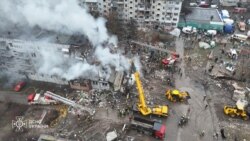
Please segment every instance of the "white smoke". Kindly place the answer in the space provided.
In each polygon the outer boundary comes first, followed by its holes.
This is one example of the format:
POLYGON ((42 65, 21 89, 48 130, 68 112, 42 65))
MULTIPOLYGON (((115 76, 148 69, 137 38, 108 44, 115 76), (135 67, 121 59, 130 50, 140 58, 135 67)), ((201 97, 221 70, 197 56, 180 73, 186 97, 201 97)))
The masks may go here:
MULTIPOLYGON (((117 37, 109 34, 106 27, 106 21, 104 18, 100 17, 96 19, 88 13, 87 9, 80 7, 77 0, 0 0, 0 20, 1 18, 0 26, 6 28, 10 25, 18 25, 19 27, 26 26, 32 28, 37 26, 41 28, 50 31, 54 31, 60 33, 72 35, 75 34, 82 34, 86 36, 96 50, 94 54, 101 63, 102 67, 107 68, 107 71, 111 69, 107 67, 114 67, 118 71, 125 71, 130 68, 130 64, 127 58, 120 54, 112 54, 109 48, 106 48, 101 44, 105 42, 114 44, 116 47, 117 43, 117 37)), ((52 49, 40 50, 41 57, 38 63, 37 62, 39 72, 51 75, 58 75, 63 77, 69 80, 79 77, 87 77, 91 73, 95 76, 100 68, 94 65, 89 65, 86 61, 76 62, 71 59, 64 59, 63 55, 52 49)))
POLYGON ((143 73, 141 72, 142 68, 140 61, 140 57, 139 56, 135 56, 134 58, 133 56, 133 60, 134 66, 137 72, 138 71, 139 72, 141 77, 143 77, 143 73))
POLYGON ((0 3, 1 8, 0 11, 1 12, 0 17, 2 21, 7 21, 13 23, 11 24, 27 25, 31 27, 38 26, 43 29, 64 33, 71 34, 77 33, 81 33, 87 36, 91 43, 95 46, 105 41, 109 41, 109 39, 113 37, 109 35, 105 26, 106 20, 101 17, 96 19, 89 14, 87 10, 79 6, 77 0, 18 0, 1 0, 0 3))

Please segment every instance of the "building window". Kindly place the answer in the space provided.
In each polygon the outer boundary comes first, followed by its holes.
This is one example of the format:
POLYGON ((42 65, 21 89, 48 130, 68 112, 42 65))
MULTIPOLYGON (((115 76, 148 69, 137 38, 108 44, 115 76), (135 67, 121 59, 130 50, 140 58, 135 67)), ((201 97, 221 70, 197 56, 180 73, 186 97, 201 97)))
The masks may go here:
POLYGON ((161 15, 157 14, 156 16, 159 17, 161 15))
POLYGON ((160 11, 160 9, 156 9, 159 11, 160 11))
POLYGON ((106 5, 104 5, 104 8, 106 8, 106 5))
POLYGON ((127 7, 127 4, 125 4, 125 7, 127 7))
POLYGON ((154 12, 151 13, 154 14, 154 12))
POLYGON ((179 4, 179 2, 176 2, 176 4, 179 4))
POLYGON ((134 1, 137 2, 137 0, 134 1))
POLYGON ((164 18, 161 19, 164 20, 164 18))
POLYGON ((106 0, 103 0, 103 2, 106 2, 106 0))
POLYGON ((174 13, 175 16, 178 16, 178 13, 174 13))
POLYGON ((129 13, 132 14, 132 12, 129 13))
POLYGON ((173 21, 177 21, 177 18, 173 18, 173 21))
POLYGON ((132 9, 132 7, 129 8, 132 9))
POLYGON ((175 10, 179 10, 179 8, 175 8, 175 10))
POLYGON ((169 4, 173 4, 173 1, 169 1, 169 4))
POLYGON ((177 23, 172 23, 173 26, 177 25, 175 24, 177 23))
POLYGON ((164 15, 166 13, 163 12, 162 14, 164 15))
POLYGON ((158 3, 158 5, 161 5, 161 3, 158 3))

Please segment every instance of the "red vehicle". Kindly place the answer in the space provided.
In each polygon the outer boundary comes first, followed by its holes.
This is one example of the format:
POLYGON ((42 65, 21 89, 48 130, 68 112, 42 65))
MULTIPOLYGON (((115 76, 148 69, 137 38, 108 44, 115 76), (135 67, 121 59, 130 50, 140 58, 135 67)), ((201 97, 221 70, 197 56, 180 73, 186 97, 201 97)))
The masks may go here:
POLYGON ((146 119, 139 117, 134 117, 131 121, 131 127, 139 132, 146 134, 149 134, 158 139, 159 139, 163 140, 165 136, 166 128, 166 126, 159 121, 157 121, 146 119))
POLYGON ((31 93, 27 98, 28 104, 32 105, 33 104, 37 104, 46 105, 53 104, 57 104, 57 101, 56 101, 52 99, 50 98, 52 97, 46 96, 42 95, 44 94, 36 93, 31 93))
POLYGON ((21 89, 26 85, 26 82, 22 81, 18 83, 17 83, 16 87, 15 85, 14 91, 18 92, 22 90, 21 89))
POLYGON ((235 7, 233 11, 233 13, 246 13, 247 12, 247 8, 245 8, 235 7))
POLYGON ((211 6, 205 2, 201 2, 199 5, 199 7, 205 8, 209 8, 211 6))
POLYGON ((170 57, 168 58, 166 58, 162 59, 162 64, 165 66, 171 65, 175 63, 179 57, 179 55, 175 53, 172 53, 170 57))

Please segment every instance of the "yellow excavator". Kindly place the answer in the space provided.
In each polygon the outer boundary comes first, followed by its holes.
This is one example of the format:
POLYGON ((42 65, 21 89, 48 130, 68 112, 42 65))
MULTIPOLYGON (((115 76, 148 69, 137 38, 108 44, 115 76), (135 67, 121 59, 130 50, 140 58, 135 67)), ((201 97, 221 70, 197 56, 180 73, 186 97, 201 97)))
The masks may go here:
POLYGON ((182 102, 186 100, 190 99, 190 97, 189 93, 185 91, 186 92, 182 92, 176 89, 172 89, 174 90, 168 90, 166 91, 166 95, 167 99, 173 102, 177 102, 178 101, 182 102))
POLYGON ((152 107, 154 108, 149 108, 146 103, 145 101, 145 97, 143 88, 141 83, 140 78, 139 72, 135 72, 134 74, 136 82, 137 89, 139 96, 139 101, 136 106, 137 106, 137 110, 143 115, 145 116, 148 115, 152 114, 154 115, 163 116, 167 116, 168 114, 168 106, 159 106, 159 105, 152 107))
POLYGON ((225 114, 230 116, 233 117, 240 117, 245 120, 248 120, 250 115, 250 108, 247 101, 243 100, 239 100, 236 102, 236 106, 224 106, 224 112, 225 114))

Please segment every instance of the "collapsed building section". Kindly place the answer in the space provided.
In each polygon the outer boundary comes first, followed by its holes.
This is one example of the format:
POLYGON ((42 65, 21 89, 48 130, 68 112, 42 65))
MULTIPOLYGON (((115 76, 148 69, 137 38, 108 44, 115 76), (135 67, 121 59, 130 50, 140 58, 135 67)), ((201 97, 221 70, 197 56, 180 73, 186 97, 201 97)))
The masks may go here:
POLYGON ((42 60, 41 51, 45 48, 52 48, 59 52, 63 57, 61 58, 67 59, 71 59, 75 61, 71 63, 82 62, 89 59, 92 64, 99 65, 93 57, 94 56, 87 56, 90 54, 88 48, 82 47, 75 45, 67 45, 48 43, 34 42, 21 40, 13 39, 0 38, 0 51, 1 55, 0 64, 0 68, 1 72, 8 72, 12 74, 17 74, 25 76, 28 79, 39 81, 54 83, 62 85, 70 85, 74 89, 88 91, 92 89, 105 90, 109 90, 111 89, 117 91, 122 90, 121 85, 123 80, 124 74, 123 72, 118 72, 111 68, 111 72, 108 77, 108 79, 105 70, 99 69, 97 75, 90 76, 87 78, 81 77, 71 80, 67 80, 61 76, 53 74, 54 75, 47 75, 51 73, 42 73, 38 71, 37 66, 37 60, 42 60))

